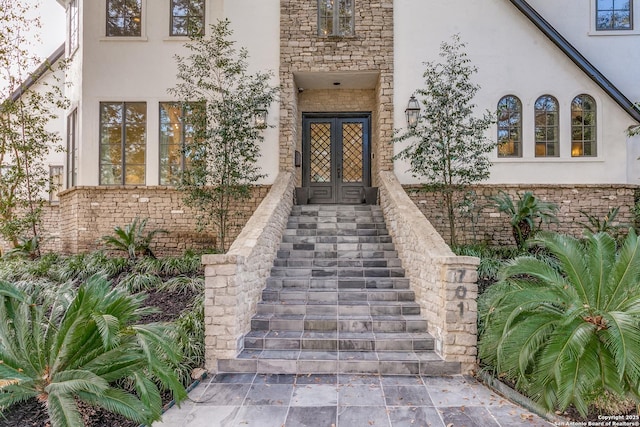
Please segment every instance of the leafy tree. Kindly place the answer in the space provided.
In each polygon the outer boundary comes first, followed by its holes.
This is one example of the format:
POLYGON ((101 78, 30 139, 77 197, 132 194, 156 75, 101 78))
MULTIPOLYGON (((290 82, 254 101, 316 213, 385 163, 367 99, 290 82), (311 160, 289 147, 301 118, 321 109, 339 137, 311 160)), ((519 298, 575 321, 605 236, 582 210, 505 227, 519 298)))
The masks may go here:
MULTIPOLYGON (((67 102, 62 93, 62 87, 57 84, 48 86, 40 80, 38 90, 25 90, 23 85, 28 77, 36 78, 46 70, 50 64, 46 64, 32 75, 27 72, 34 69, 37 62, 28 52, 29 43, 25 33, 29 31, 40 27, 39 20, 27 18, 31 13, 32 3, 22 0, 0 0, 0 82, 5 83, 0 93, 1 102, 0 107, 0 235, 15 246, 19 246, 19 238, 29 240, 38 235, 42 208, 45 201, 42 197, 50 186, 48 170, 43 162, 50 150, 59 149, 60 136, 47 130, 47 124, 58 117, 53 111, 66 108, 67 102)), ((64 67, 63 60, 55 66, 64 67)))
POLYGON ((78 407, 78 401, 104 408, 139 423, 150 424, 161 417, 161 396, 155 381, 171 390, 178 402, 187 396, 172 368, 181 358, 172 328, 161 323, 136 324, 140 317, 153 311, 142 307, 143 294, 132 295, 122 288, 112 288, 105 279, 95 275, 75 290, 72 286, 55 293, 26 291, 10 283, 0 281, 0 318, 5 319, 0 326, 0 410, 34 397, 46 407, 53 427, 82 427, 83 423, 78 407), (130 389, 119 388, 117 384, 132 384, 130 389))
POLYGON ((475 117, 473 99, 480 87, 472 82, 472 77, 477 71, 464 51, 465 44, 460 41, 459 35, 454 35, 451 43, 443 42, 440 48, 440 55, 443 59, 443 63, 427 62, 424 74, 425 87, 416 91, 421 97, 422 107, 417 125, 409 128, 394 138, 394 142, 409 142, 408 146, 401 151, 396 158, 410 161, 410 170, 413 176, 426 179, 425 189, 440 193, 443 197, 452 245, 456 243, 456 216, 460 214, 456 208, 456 193, 464 192, 471 184, 477 183, 489 177, 490 162, 487 155, 495 148, 495 143, 486 138, 485 132, 494 120, 493 115, 487 111, 482 117, 475 117))
POLYGON ((491 198, 495 208, 500 212, 506 213, 509 217, 509 221, 512 228, 512 234, 517 246, 521 251, 525 247, 527 240, 538 232, 543 222, 546 223, 558 221, 555 214, 559 208, 554 203, 542 201, 535 197, 532 192, 528 191, 522 195, 517 194, 518 200, 515 204, 509 194, 501 190, 498 195, 491 198))
POLYGON ((267 109, 275 99, 278 90, 268 84, 273 74, 261 72, 248 74, 247 49, 236 50, 228 19, 211 26, 210 35, 192 35, 190 42, 185 45, 190 52, 188 56, 176 56, 179 83, 168 91, 177 97, 191 113, 184 117, 193 130, 193 137, 185 144, 184 151, 187 163, 179 188, 185 193, 185 203, 198 209, 200 229, 212 224, 217 232, 219 249, 227 251, 229 230, 235 225, 232 210, 234 205, 251 196, 251 184, 263 176, 257 163, 260 155, 258 143, 263 140, 261 129, 254 121, 256 112, 267 109))
POLYGON ((640 276, 640 241, 632 228, 618 252, 615 239, 606 233, 589 234, 584 242, 569 236, 544 232, 535 237, 535 242, 543 246, 558 260, 555 267, 530 255, 518 257, 501 271, 501 282, 491 287, 479 300, 479 309, 482 328, 479 341, 479 355, 483 361, 494 368, 499 376, 505 376, 516 381, 518 387, 549 410, 555 409, 562 410, 573 404, 584 417, 595 398, 607 392, 619 397, 630 397, 637 402, 640 398, 640 288, 637 281, 640 276))

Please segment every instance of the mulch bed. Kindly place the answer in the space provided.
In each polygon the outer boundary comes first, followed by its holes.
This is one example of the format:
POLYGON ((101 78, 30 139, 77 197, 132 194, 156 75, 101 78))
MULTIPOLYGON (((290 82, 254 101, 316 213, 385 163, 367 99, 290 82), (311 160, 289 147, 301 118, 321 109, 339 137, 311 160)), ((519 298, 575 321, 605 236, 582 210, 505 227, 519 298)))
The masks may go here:
MULTIPOLYGON (((175 320, 180 313, 189 307, 195 296, 194 292, 162 292, 150 291, 145 305, 159 308, 159 312, 141 319, 141 323, 161 322, 175 320)), ((0 416, 0 427, 51 427, 45 407, 35 399, 31 399, 21 404, 15 405, 0 416)), ((99 408, 80 403, 79 405, 86 427, 137 427, 139 425, 121 416, 99 408)), ((171 395, 166 393, 163 396, 163 405, 171 401, 171 395)))

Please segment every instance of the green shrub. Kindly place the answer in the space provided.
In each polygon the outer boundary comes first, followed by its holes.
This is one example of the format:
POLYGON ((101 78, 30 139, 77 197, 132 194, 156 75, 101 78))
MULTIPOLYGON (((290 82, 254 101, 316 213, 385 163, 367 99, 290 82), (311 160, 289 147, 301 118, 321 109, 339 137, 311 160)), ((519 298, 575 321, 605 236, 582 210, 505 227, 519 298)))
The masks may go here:
POLYGON ((152 241, 155 236, 160 233, 167 233, 167 231, 159 229, 153 230, 145 233, 145 229, 147 224, 148 218, 140 220, 136 217, 131 224, 127 225, 123 228, 118 226, 114 227, 114 236, 103 236, 102 239, 109 248, 116 251, 122 251, 128 254, 129 259, 133 260, 141 256, 155 257, 150 247, 152 241))
POLYGON ((495 208, 499 211, 508 215, 510 224, 512 228, 512 234, 518 248, 522 250, 525 246, 528 239, 534 236, 543 223, 557 222, 555 215, 558 209, 557 205, 550 202, 541 201, 532 194, 529 190, 522 195, 518 194, 518 198, 517 203, 514 203, 510 195, 504 191, 500 191, 498 195, 490 198, 495 208))
POLYGON ((479 355, 483 361, 495 369, 497 374, 514 380, 518 388, 548 409, 565 410, 571 403, 584 416, 597 395, 609 392, 622 399, 627 398, 640 399, 638 387, 640 383, 640 289, 637 282, 640 275, 640 240, 632 229, 618 251, 616 241, 606 233, 590 234, 584 241, 558 234, 542 233, 533 241, 543 247, 555 261, 555 266, 530 255, 519 257, 502 269, 500 282, 490 288, 479 298, 479 311, 482 328, 479 340, 479 355))
POLYGON ((0 409, 3 410, 16 403, 35 397, 46 407, 53 427, 83 426, 78 407, 78 401, 102 407, 136 422, 149 424, 161 417, 161 397, 156 381, 171 391, 178 402, 187 396, 171 367, 181 359, 174 333, 169 325, 154 323, 143 325, 135 323, 151 310, 142 307, 144 296, 130 294, 121 288, 112 288, 105 279, 94 276, 76 289, 67 287, 66 294, 55 292, 51 295, 38 292, 27 292, 10 283, 0 282, 0 335, 0 409), (116 386, 126 380, 133 385, 134 393, 116 386))

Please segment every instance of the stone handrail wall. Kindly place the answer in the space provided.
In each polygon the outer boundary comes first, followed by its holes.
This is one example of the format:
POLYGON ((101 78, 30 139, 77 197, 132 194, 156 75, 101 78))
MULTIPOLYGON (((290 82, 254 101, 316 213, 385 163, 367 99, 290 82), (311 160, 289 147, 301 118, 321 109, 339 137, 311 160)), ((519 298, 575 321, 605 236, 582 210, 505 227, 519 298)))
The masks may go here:
POLYGON ((217 372, 217 360, 233 358, 243 349, 242 338, 250 329, 251 319, 255 312, 279 246, 293 203, 294 175, 290 172, 280 172, 270 191, 249 220, 226 254, 204 255, 201 260, 205 268, 205 366, 210 372, 217 372))
POLYGON ((416 301, 420 304, 422 313, 428 324, 428 331, 435 339, 436 352, 447 362, 460 362, 461 373, 469 373, 476 368, 477 342, 477 267, 480 259, 473 257, 459 257, 455 255, 435 229, 416 206, 403 189, 393 172, 379 171, 380 201, 389 231, 393 238, 412 288, 416 295, 416 301))

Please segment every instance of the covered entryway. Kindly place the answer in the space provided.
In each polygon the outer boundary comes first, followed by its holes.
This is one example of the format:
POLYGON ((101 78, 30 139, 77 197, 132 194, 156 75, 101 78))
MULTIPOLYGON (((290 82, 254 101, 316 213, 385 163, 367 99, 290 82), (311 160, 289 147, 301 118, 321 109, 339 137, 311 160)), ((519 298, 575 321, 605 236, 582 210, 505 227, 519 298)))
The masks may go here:
POLYGON ((370 138, 370 114, 366 113, 324 113, 312 114, 303 114, 303 186, 310 188, 310 203, 354 204, 363 202, 364 187, 371 186, 370 138))

